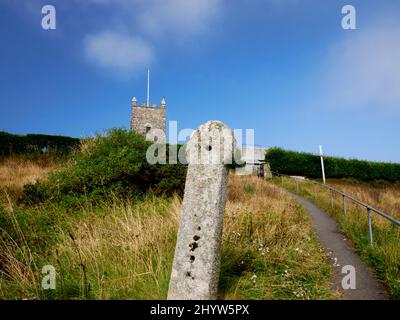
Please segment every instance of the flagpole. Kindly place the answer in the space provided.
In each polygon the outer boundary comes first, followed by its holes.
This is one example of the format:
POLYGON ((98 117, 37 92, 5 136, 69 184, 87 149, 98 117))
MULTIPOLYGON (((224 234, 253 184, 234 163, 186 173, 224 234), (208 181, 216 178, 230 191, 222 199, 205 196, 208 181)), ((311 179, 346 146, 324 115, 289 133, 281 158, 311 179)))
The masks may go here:
POLYGON ((150 107, 150 71, 148 68, 148 72, 147 87, 147 107, 150 107))

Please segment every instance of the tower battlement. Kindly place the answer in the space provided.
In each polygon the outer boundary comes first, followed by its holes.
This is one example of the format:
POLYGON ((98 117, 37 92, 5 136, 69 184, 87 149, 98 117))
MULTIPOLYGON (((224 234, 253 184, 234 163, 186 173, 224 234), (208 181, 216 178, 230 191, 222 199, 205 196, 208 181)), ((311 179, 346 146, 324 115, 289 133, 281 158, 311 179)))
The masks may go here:
POLYGON ((165 137, 166 129, 166 101, 164 97, 162 100, 160 106, 153 104, 148 107, 146 103, 142 103, 139 107, 137 104, 137 100, 135 96, 132 100, 131 122, 130 125, 131 130, 141 134, 146 135, 151 131, 158 130, 162 130, 165 137))

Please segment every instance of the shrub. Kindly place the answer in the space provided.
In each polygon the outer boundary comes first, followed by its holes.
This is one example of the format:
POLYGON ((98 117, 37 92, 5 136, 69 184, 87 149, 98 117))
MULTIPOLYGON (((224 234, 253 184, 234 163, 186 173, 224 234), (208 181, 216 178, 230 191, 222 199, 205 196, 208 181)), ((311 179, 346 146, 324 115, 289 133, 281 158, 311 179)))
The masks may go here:
MULTIPOLYGON (((327 178, 351 178, 363 181, 374 181, 378 180, 390 182, 400 181, 400 164, 391 163, 373 162, 364 161, 353 159, 348 159, 332 157, 324 157, 325 172, 327 178)), ((288 151, 278 148, 270 148, 266 154, 266 161, 271 165, 271 170, 284 174, 305 176, 311 178, 321 178, 321 169, 320 156, 307 153, 288 151)))
POLYGON ((134 199, 142 196, 150 190, 159 195, 163 194, 182 193, 186 174, 186 166, 179 164, 149 164, 146 159, 146 152, 151 143, 140 134, 120 129, 112 129, 105 135, 98 135, 94 138, 83 143, 79 151, 74 152, 67 164, 59 171, 50 174, 47 181, 25 186, 22 198, 20 199, 22 203, 42 203, 48 201, 55 202, 61 202, 69 206, 75 202, 81 203, 83 197, 95 202, 112 198, 134 199))

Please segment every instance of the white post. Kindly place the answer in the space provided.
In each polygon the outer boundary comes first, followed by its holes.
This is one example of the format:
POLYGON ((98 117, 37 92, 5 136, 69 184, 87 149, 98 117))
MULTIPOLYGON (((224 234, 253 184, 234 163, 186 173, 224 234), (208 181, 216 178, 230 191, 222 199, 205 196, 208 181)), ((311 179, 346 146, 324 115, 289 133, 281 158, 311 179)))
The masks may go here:
POLYGON ((150 71, 148 68, 148 72, 147 87, 147 107, 150 107, 150 71))
POLYGON ((320 145, 319 148, 320 148, 321 164, 322 171, 323 183, 326 184, 325 171, 324 167, 324 163, 323 154, 322 145, 320 145))

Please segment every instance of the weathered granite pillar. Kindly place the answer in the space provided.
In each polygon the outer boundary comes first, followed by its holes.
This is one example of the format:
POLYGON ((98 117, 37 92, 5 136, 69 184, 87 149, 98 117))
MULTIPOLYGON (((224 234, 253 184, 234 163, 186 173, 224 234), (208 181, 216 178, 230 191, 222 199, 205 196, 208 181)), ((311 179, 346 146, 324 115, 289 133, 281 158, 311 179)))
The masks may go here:
POLYGON ((168 295, 168 299, 192 300, 197 299, 216 299, 220 269, 220 250, 223 222, 223 214, 226 202, 228 172, 229 166, 233 164, 236 145, 233 133, 226 125, 218 121, 210 121, 198 128, 192 135, 186 147, 186 157, 188 165, 184 196, 181 211, 179 230, 168 295))

